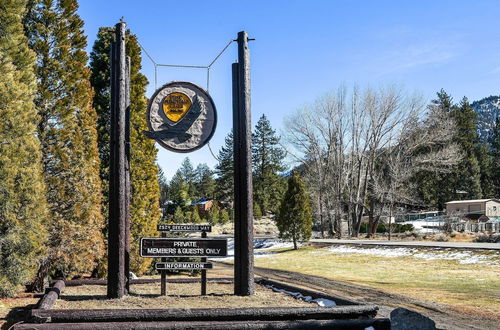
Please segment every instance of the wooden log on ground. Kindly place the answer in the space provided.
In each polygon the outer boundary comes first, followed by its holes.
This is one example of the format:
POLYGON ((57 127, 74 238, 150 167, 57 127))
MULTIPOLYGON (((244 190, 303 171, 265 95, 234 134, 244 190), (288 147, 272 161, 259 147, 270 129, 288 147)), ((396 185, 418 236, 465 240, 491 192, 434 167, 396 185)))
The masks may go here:
MULTIPOLYGON (((78 280, 68 280, 65 282, 67 287, 73 286, 90 285, 107 285, 107 281, 102 279, 80 279, 78 280)), ((167 283, 199 283, 201 278, 175 278, 173 279, 167 279, 167 283)), ((141 284, 160 283, 162 279, 134 279, 130 280, 130 285, 137 284, 141 284)), ((218 283, 229 284, 233 283, 233 278, 207 278, 208 282, 214 283, 218 283)))
POLYGON ((44 310, 36 309, 31 311, 32 321, 41 323, 49 321, 54 323, 109 322, 132 322, 136 321, 149 322, 172 321, 261 321, 294 320, 304 320, 308 319, 323 320, 329 320, 370 318, 377 313, 378 307, 373 305, 352 305, 350 306, 318 307, 275 307, 253 308, 231 308, 209 309, 101 309, 44 310))
POLYGON ((293 286, 279 282, 267 279, 261 278, 255 281, 257 283, 265 286, 269 285, 278 289, 281 289, 292 292, 298 292, 306 296, 310 296, 314 299, 323 298, 321 299, 326 299, 334 301, 338 305, 360 305, 359 303, 345 299, 332 296, 324 294, 320 292, 310 290, 293 286))
POLYGON ((39 302, 38 305, 38 309, 42 310, 46 310, 52 308, 65 286, 65 282, 61 280, 57 280, 59 281, 54 282, 52 286, 47 293, 42 298, 39 302))
POLYGON ((89 329, 117 329, 121 330, 126 329, 173 329, 177 330, 196 329, 272 329, 322 329, 345 330, 362 330, 371 327, 375 330, 391 330, 390 319, 368 319, 364 320, 318 320, 272 321, 244 321, 210 322, 203 321, 191 322, 113 322, 91 323, 57 323, 35 324, 17 324, 12 329, 40 329, 38 330, 50 329, 54 330, 61 329, 84 330, 89 329))

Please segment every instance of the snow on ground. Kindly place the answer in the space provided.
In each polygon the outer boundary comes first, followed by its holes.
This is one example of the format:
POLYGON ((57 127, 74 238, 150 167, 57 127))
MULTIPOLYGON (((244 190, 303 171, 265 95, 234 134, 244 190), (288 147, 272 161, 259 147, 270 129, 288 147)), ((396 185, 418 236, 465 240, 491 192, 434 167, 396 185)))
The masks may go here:
POLYGON ((423 249, 395 247, 369 247, 365 248, 343 245, 336 245, 322 249, 322 251, 313 251, 310 253, 319 254, 337 253, 335 254, 353 253, 369 255, 392 258, 395 257, 410 257, 419 258, 427 260, 455 260, 462 264, 488 264, 496 266, 500 266, 500 259, 498 254, 485 254, 484 252, 472 251, 461 251, 446 249, 423 249))
POLYGON ((333 301, 328 299, 322 298, 313 299, 311 296, 305 296, 298 292, 287 291, 287 290, 277 288, 271 285, 266 285, 265 287, 269 288, 276 292, 279 292, 287 294, 292 296, 295 298, 304 300, 305 302, 314 303, 315 303, 322 307, 329 307, 336 306, 336 303, 333 301))
MULTIPOLYGON (((293 248, 293 242, 287 242, 276 239, 254 239, 254 258, 267 257, 277 253, 268 250, 283 248, 293 248)), ((228 242, 228 256, 225 258, 217 258, 217 260, 224 261, 233 260, 234 256, 234 239, 229 237, 228 242)))

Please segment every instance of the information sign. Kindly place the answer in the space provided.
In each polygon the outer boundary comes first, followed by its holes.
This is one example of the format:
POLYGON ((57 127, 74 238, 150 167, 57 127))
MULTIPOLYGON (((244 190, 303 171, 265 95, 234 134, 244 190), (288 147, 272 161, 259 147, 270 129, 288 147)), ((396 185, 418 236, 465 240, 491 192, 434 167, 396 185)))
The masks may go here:
POLYGON ((178 224, 170 225, 160 224, 156 227, 158 231, 171 232, 211 232, 213 226, 209 225, 205 225, 185 224, 178 224))
POLYGON ((227 239, 205 238, 141 238, 140 251, 141 257, 207 257, 214 258, 227 256, 227 239))

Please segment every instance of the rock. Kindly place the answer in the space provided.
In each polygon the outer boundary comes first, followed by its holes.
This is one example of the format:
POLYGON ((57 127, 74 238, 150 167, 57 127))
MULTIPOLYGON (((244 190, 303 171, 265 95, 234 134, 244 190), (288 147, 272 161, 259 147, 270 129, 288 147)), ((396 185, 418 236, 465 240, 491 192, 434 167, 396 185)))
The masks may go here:
POLYGON ((398 308, 393 310, 390 314, 391 322, 391 330, 433 330, 437 329, 433 320, 419 313, 403 308, 398 308))

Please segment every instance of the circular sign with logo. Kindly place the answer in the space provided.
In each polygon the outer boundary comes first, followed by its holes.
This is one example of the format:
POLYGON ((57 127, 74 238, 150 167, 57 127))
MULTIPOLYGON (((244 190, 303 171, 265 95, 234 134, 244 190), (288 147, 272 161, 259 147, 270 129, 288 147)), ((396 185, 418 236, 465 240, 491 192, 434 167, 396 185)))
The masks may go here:
POLYGON ((150 100, 147 112, 147 118, 149 131, 144 132, 150 138, 154 139, 162 146, 171 151, 185 153, 194 151, 204 146, 212 137, 216 127, 216 123, 217 119, 216 110, 213 100, 207 92, 195 84, 188 82, 177 82, 173 81, 164 85, 156 91, 150 100))

